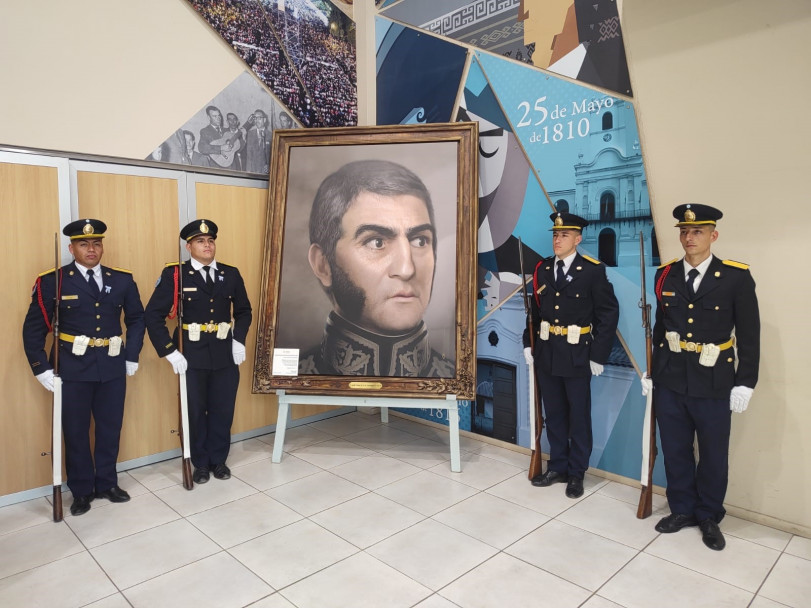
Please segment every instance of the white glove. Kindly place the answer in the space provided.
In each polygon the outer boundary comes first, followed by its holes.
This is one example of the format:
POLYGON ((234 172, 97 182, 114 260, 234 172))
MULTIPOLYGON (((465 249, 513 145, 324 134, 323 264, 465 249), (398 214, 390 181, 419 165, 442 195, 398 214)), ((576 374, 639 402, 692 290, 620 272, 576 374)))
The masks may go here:
POLYGON ((524 357, 525 361, 527 365, 532 366, 533 362, 533 358, 530 347, 526 347, 523 349, 524 357))
POLYGON ((126 372, 127 376, 133 376, 137 372, 139 365, 137 362, 125 361, 126 368, 126 372))
POLYGON ((241 364, 245 361, 246 357, 246 350, 244 345, 235 340, 232 340, 232 354, 234 362, 237 366, 241 364))
POLYGON ((166 360, 172 365, 174 373, 177 374, 185 373, 188 367, 187 359, 177 350, 176 350, 166 355, 166 360))
POLYGON ((749 401, 753 393, 753 389, 745 386, 734 386, 731 391, 730 398, 730 410, 736 413, 742 413, 747 409, 749 401))
POLYGON ((54 392, 54 373, 52 369, 50 369, 35 376, 36 379, 49 391, 54 392))
POLYGON ((642 395, 647 396, 649 392, 653 389, 653 384, 652 379, 648 376, 646 371, 645 373, 640 379, 641 384, 642 388, 642 395))
POLYGON ((593 361, 589 361, 592 375, 594 376, 598 376, 602 374, 604 370, 604 365, 600 364, 593 361))

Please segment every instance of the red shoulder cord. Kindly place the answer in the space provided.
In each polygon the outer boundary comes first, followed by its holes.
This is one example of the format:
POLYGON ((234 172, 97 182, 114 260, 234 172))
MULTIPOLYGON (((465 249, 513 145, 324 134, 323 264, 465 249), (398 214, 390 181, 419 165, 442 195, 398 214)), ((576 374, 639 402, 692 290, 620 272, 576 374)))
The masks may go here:
MULTIPOLYGON (((52 327, 42 296, 42 289, 41 285, 42 281, 42 277, 38 277, 36 284, 37 298, 48 332, 52 332, 52 327)), ((58 271, 60 275, 59 288, 60 292, 58 298, 61 302, 62 279, 62 270, 61 267, 58 271)))
POLYGON ((662 299, 663 283, 672 268, 673 264, 669 264, 663 271, 659 279, 656 284, 655 289, 655 293, 658 301, 661 303, 662 299))
POLYGON ((173 291, 174 295, 172 308, 167 316, 167 319, 172 320, 177 316, 178 308, 178 299, 179 265, 174 271, 173 275, 174 281, 174 287, 173 291))
POLYGON ((540 309, 540 300, 537 287, 538 285, 538 273, 539 269, 546 260, 542 259, 536 266, 533 275, 533 296, 537 305, 540 309))

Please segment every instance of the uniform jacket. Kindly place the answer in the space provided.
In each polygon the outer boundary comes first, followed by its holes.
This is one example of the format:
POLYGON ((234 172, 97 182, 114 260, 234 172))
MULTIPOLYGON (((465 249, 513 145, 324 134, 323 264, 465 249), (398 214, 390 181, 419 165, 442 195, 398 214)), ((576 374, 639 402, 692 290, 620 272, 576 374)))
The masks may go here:
MULTIPOLYGON (((215 332, 211 333, 201 332, 199 341, 188 340, 188 331, 183 332, 183 353, 192 369, 217 369, 234 364, 232 352, 232 338, 244 345, 252 319, 252 310, 243 280, 237 268, 217 262, 216 279, 213 286, 206 286, 200 272, 193 269, 191 262, 187 261, 181 266, 183 287, 182 324, 197 323, 202 324, 228 322, 232 324, 232 331, 226 339, 218 339, 215 332)), ((150 339, 159 356, 163 357, 178 348, 177 329, 171 337, 165 319, 173 310, 175 287, 175 271, 178 267, 177 263, 169 265, 164 269, 146 308, 145 317, 147 329, 150 339)))
MULTIPOLYGON (((86 278, 72 261, 61 269, 61 290, 59 324, 60 333, 75 336, 83 335, 93 338, 108 338, 122 335, 121 318, 123 313, 126 330, 125 343, 117 357, 109 357, 108 347, 88 347, 84 355, 73 355, 73 343, 59 340, 59 372, 66 380, 79 381, 102 382, 125 376, 125 361, 138 362, 144 338, 144 311, 136 283, 128 271, 101 266, 103 286, 99 295, 93 294, 86 278)), ((50 361, 44 350, 46 338, 54 315, 56 273, 52 270, 41 275, 35 284, 30 305, 23 326, 24 349, 33 373, 37 375, 52 368, 53 348, 50 361)))
POLYGON ((656 274, 655 287, 657 307, 653 332, 653 381, 679 393, 697 397, 727 398, 733 386, 740 385, 754 388, 757 382, 760 350, 760 321, 754 280, 745 265, 721 260, 714 256, 693 299, 689 297, 685 280, 683 260, 675 260, 659 268, 656 274), (676 331, 683 341, 720 344, 729 340, 734 328, 736 337, 738 363, 735 367, 735 348, 721 351, 715 365, 710 367, 699 365, 699 355, 694 352, 672 353, 665 338, 665 332, 676 331))
MULTIPOLYGON (((612 286, 607 277, 605 266, 597 260, 585 258, 577 252, 567 274, 572 280, 567 280, 559 290, 555 288, 555 256, 542 260, 536 266, 533 278, 532 318, 535 335, 535 350, 533 355, 543 371, 552 375, 567 377, 586 376, 591 375, 589 361, 603 364, 607 361, 614 341, 619 315, 619 308, 612 286), (548 321, 551 325, 562 326, 577 325, 581 327, 591 326, 591 332, 581 335, 578 345, 569 344, 565 335, 551 335, 547 341, 540 340, 538 334, 541 321, 548 321)), ((529 346, 528 332, 524 332, 524 345, 529 346)))
POLYGON ((453 377, 455 372, 454 363, 430 347, 428 329, 423 322, 406 334, 395 336, 385 336, 368 331, 344 319, 332 311, 326 323, 324 336, 321 344, 304 352, 299 364, 299 374, 349 375, 406 377, 453 377))

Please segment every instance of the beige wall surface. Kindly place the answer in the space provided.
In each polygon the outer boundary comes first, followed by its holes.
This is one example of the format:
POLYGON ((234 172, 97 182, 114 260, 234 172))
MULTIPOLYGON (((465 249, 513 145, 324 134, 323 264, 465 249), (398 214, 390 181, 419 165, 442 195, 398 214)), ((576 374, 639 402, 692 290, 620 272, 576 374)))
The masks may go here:
MULTIPOLYGON (((810 294, 807 280, 790 270, 811 257, 811 213, 804 199, 804 179, 811 171, 804 103, 811 95, 807 42, 811 36, 811 3, 802 0, 765 3, 760 0, 623 0, 621 14, 654 213, 664 260, 681 254, 669 211, 678 203, 689 201, 712 203, 725 211, 715 252, 720 256, 750 263, 758 285, 763 331, 761 378, 748 412, 734 417, 728 502, 731 512, 811 534, 811 483, 808 462, 811 409, 806 406, 811 385, 804 355, 810 335, 803 313, 810 294)), ((0 143, 43 148, 140 158, 243 71, 244 65, 183 0, 78 0, 74 2, 30 1, 7 3, 0 25, 0 71, 6 95, 0 96, 0 143)), ((359 97, 364 98, 365 82, 359 82, 359 97)), ((361 48, 372 53, 368 39, 361 48)))
POLYGON ((77 0, 65 3, 52 0, 27 0, 4 3, 0 29, 0 63, 5 94, 0 97, 0 143, 4 144, 142 159, 245 69, 245 65, 184 0, 77 0))
POLYGON ((657 233, 663 261, 682 255, 671 214, 673 206, 688 201, 711 204, 725 211, 713 251, 717 255, 749 263, 757 284, 762 326, 760 379, 747 412, 733 415, 730 479, 727 501, 731 513, 811 531, 811 468, 808 464, 811 439, 811 409, 807 406, 811 389, 807 352, 810 335, 805 315, 811 290, 804 273, 792 271, 811 257, 811 212, 804 183, 811 171, 810 128, 804 105, 811 95, 811 72, 808 65, 808 41, 811 36, 811 4, 806 0, 790 0, 768 3, 757 0, 726 1, 686 0, 624 0, 621 16, 657 233))

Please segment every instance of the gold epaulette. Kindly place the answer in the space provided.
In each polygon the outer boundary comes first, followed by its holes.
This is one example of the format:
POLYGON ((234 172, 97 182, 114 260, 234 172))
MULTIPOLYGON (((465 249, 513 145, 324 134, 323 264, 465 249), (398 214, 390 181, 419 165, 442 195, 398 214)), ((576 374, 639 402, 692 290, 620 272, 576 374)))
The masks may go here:
POLYGON ((587 255, 581 254, 581 257, 590 262, 598 265, 602 263, 598 260, 593 258, 587 255))
POLYGON ((55 267, 40 273, 39 274, 38 276, 41 277, 51 273, 55 271, 55 267))
POLYGON ((678 261, 679 261, 680 258, 675 258, 663 264, 658 267, 660 269, 670 265, 678 261))
POLYGON ((165 267, 169 267, 178 265, 180 263, 176 261, 174 262, 167 263, 166 262, 165 267))
POLYGON ((117 267, 111 267, 111 269, 117 271, 129 274, 132 274, 132 271, 130 270, 117 267))
POLYGON ((723 260, 722 262, 723 264, 744 270, 749 270, 749 265, 744 263, 732 260, 723 260))

